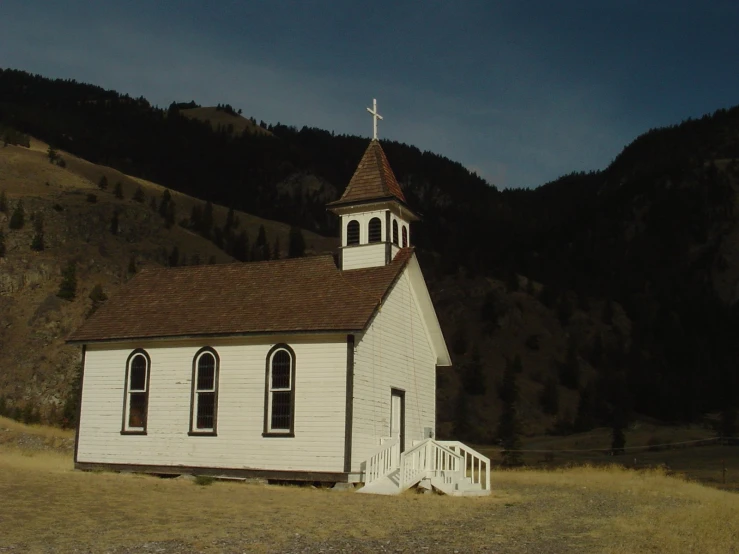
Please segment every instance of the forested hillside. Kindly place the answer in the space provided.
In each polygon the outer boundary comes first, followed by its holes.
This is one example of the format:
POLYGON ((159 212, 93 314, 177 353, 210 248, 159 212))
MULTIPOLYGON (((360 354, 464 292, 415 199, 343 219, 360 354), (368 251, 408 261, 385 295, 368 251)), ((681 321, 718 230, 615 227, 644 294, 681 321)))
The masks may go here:
MULTIPOLYGON (((454 370, 439 374, 439 416, 441 432, 484 442, 500 438, 501 405, 512 405, 526 432, 583 430, 600 424, 620 428, 644 414, 670 422, 702 420, 705 414, 721 414, 723 427, 730 429, 739 399, 739 353, 736 338, 739 326, 739 228, 736 209, 739 174, 739 107, 663 129, 650 130, 625 148, 608 167, 599 172, 571 174, 533 190, 498 190, 458 163, 408 145, 383 141, 383 147, 411 205, 424 217, 414 228, 414 241, 455 360, 454 370)), ((52 80, 4 69, 0 73, 0 128, 15 136, 31 135, 72 154, 193 196, 262 217, 283 221, 326 236, 336 236, 336 220, 325 212, 325 203, 340 196, 366 147, 368 139, 311 129, 244 119, 230 107, 219 106, 217 116, 193 103, 172 103, 166 110, 153 107, 146 101, 72 81, 52 80)), ((196 212, 175 215, 185 225, 195 225, 196 212)))

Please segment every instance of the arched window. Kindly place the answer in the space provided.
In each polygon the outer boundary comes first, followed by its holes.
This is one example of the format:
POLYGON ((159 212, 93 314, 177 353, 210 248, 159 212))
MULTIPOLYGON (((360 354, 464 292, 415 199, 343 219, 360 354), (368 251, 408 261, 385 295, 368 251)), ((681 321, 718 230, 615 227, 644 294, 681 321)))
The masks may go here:
POLYGON ((191 423, 190 434, 197 435, 215 435, 217 427, 217 409, 219 358, 216 352, 212 348, 206 347, 197 352, 193 361, 192 395, 191 410, 191 423))
POLYGON ((360 223, 356 220, 351 220, 347 225, 347 235, 346 233, 347 240, 347 245, 354 245, 359 244, 360 240, 360 223))
POLYGON ((264 436, 294 436, 295 381, 295 355, 291 348, 283 343, 272 348, 267 357, 264 436))
POLYGON ((404 248, 408 246, 408 237, 407 226, 404 225, 402 228, 402 247, 404 248))
POLYGON ((123 419, 122 434, 146 434, 147 423, 150 359, 146 351, 137 348, 127 359, 124 404, 125 402, 123 419))
POLYGON ((375 217, 369 221, 368 236, 368 243, 374 243, 381 242, 382 238, 382 226, 380 218, 375 217))
POLYGON ((398 225, 397 220, 393 220, 392 233, 392 242, 396 245, 400 244, 399 243, 398 230, 398 225))

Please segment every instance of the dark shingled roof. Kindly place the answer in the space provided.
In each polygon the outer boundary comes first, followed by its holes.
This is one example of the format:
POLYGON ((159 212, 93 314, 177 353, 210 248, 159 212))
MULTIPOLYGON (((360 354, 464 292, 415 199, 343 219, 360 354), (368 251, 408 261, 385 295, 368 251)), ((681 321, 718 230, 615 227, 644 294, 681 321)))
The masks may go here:
POLYGON ((406 200, 400 186, 378 141, 372 140, 342 196, 338 201, 332 202, 327 206, 336 206, 349 203, 394 197, 405 204, 406 200))
POLYGON ((331 255, 264 262, 165 268, 143 270, 67 339, 72 342, 87 342, 128 339, 195 336, 233 335, 253 333, 349 331, 364 329, 377 308, 412 256, 413 248, 399 250, 392 262, 385 266, 345 271, 338 270, 331 255))

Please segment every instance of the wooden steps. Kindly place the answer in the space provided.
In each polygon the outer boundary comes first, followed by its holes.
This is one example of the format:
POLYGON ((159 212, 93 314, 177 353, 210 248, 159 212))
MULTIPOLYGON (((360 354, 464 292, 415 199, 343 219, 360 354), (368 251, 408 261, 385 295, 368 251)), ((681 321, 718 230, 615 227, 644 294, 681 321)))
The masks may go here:
POLYGON ((365 464, 365 486, 357 491, 366 494, 397 495, 413 487, 423 488, 454 496, 482 496, 490 494, 490 460, 459 441, 436 441, 432 439, 418 441, 408 451, 400 453, 397 443, 387 444, 374 453, 365 464))

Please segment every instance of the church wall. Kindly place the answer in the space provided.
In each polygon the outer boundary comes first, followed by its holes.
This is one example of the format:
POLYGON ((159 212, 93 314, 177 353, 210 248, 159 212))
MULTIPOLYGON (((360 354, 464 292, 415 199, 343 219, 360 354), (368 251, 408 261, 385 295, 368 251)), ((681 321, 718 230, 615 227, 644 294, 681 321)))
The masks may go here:
POLYGON ((346 336, 301 335, 292 337, 175 342, 154 341, 112 346, 89 345, 86 356, 77 462, 96 464, 140 464, 152 466, 173 466, 327 472, 343 472, 346 395, 346 336), (266 357, 271 347, 280 341, 287 344, 295 351, 295 437, 263 437, 266 367, 266 357), (202 346, 213 346, 220 358, 217 423, 217 436, 189 436, 193 357, 202 346), (127 358, 134 348, 144 348, 151 358, 147 435, 121 435, 124 400, 124 386, 127 358))
POLYGON ((345 270, 382 266, 386 264, 386 247, 385 243, 374 243, 369 245, 365 245, 346 247, 342 250, 342 268, 345 270))
POLYGON ((424 428, 435 429, 435 387, 436 357, 432 350, 412 289, 408 269, 406 269, 383 304, 380 310, 363 336, 358 338, 355 355, 354 395, 353 408, 354 420, 352 438, 352 469, 357 472, 370 453, 379 448, 381 438, 390 436, 391 387, 405 390, 405 439, 406 449, 410 448, 415 440, 424 439, 424 428))

